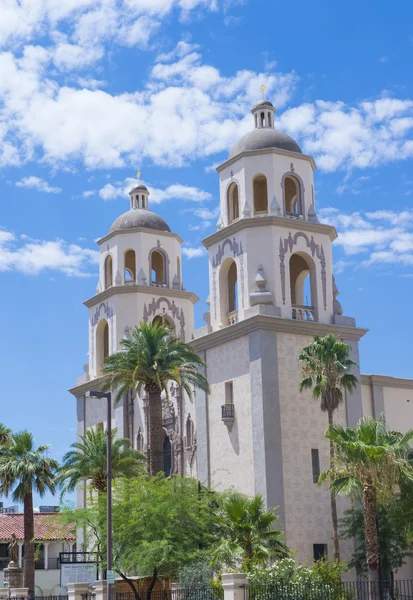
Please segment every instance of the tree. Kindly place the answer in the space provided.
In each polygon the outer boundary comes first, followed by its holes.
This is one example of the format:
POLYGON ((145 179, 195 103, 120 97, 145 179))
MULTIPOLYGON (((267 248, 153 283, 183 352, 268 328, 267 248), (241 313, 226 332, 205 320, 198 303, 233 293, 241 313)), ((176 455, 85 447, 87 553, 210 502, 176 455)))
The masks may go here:
POLYGON ((240 567, 248 573, 254 565, 266 564, 274 558, 283 558, 288 556, 288 549, 283 542, 283 533, 275 528, 275 524, 278 519, 275 508, 266 510, 262 496, 258 495, 252 498, 239 493, 231 493, 224 503, 221 516, 219 520, 222 526, 221 537, 214 549, 212 555, 214 563, 218 564, 225 563, 229 568, 240 567))
MULTIPOLYGON (((349 358, 351 347, 342 342, 332 333, 322 338, 315 336, 310 344, 303 348, 298 358, 302 368, 302 380, 299 386, 301 392, 308 389, 312 391, 313 398, 319 400, 321 411, 327 413, 329 426, 333 426, 333 415, 343 401, 345 391, 351 392, 356 388, 358 380, 350 371, 356 363, 349 358)), ((330 497, 333 531, 334 560, 340 560, 338 522, 336 499, 331 492, 330 497)), ((330 442, 330 469, 334 462, 334 445, 330 442)))
POLYGON ((11 492, 13 501, 24 503, 24 586, 29 589, 29 594, 34 595, 35 577, 34 552, 34 528, 33 505, 33 491, 42 496, 47 492, 55 493, 55 475, 58 468, 58 462, 47 456, 48 445, 42 445, 36 448, 32 434, 27 431, 10 434, 10 442, 1 448, 0 457, 0 493, 8 496, 11 492))
POLYGON ((0 453, 3 446, 7 446, 11 442, 11 438, 12 430, 10 429, 2 423, 0 423, 0 453))
POLYGON ((332 492, 336 495, 352 495, 356 492, 361 494, 362 501, 366 558, 369 581, 373 583, 379 581, 379 560, 380 546, 377 522, 377 499, 384 501, 392 497, 400 487, 402 480, 413 482, 413 469, 407 459, 410 448, 410 442, 413 438, 413 430, 409 430, 406 434, 387 430, 384 417, 382 414, 377 422, 373 417, 365 417, 360 420, 356 428, 344 428, 339 425, 331 425, 325 435, 334 445, 336 454, 334 467, 320 476, 320 483, 328 481, 332 492))
MULTIPOLYGON (((91 481, 91 487, 99 492, 106 492, 107 480, 107 435, 105 431, 98 429, 90 429, 76 442, 71 445, 71 449, 63 458, 63 464, 59 470, 57 482, 62 488, 62 493, 73 491, 79 483, 91 481)), ((130 441, 125 438, 116 439, 117 428, 112 433, 112 476, 115 478, 120 476, 131 477, 142 474, 146 460, 145 456, 136 450, 130 448, 130 441)))
POLYGON ((132 388, 139 392, 142 388, 147 392, 149 403, 149 456, 150 474, 154 475, 162 471, 164 467, 163 452, 163 441, 164 435, 163 428, 161 395, 163 391, 168 398, 168 384, 173 381, 183 388, 191 399, 194 387, 209 392, 209 387, 206 378, 200 373, 199 368, 204 366, 203 361, 191 347, 172 335, 170 330, 167 326, 157 323, 148 323, 142 322, 139 328, 134 328, 130 333, 130 338, 121 340, 122 350, 108 357, 103 368, 103 373, 107 378, 106 389, 116 389, 115 403, 132 388))
MULTIPOLYGON (((407 556, 412 556, 411 543, 405 524, 406 520, 405 515, 403 524, 400 519, 403 509, 400 497, 392 498, 388 503, 377 504, 377 519, 379 543, 380 569, 380 580, 392 580, 395 571, 402 566, 407 556)), ((344 516, 341 522, 342 526, 341 532, 343 539, 355 539, 355 547, 349 567, 356 569, 358 575, 362 576, 366 574, 367 570, 364 529, 363 512, 362 508, 352 508, 345 511, 344 516)))

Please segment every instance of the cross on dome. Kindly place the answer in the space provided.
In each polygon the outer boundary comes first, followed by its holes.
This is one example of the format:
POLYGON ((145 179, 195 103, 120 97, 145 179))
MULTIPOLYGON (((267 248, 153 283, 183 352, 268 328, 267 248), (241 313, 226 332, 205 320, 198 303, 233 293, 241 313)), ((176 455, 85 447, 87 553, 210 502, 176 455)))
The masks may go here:
POLYGON ((131 202, 130 209, 148 209, 148 199, 150 192, 144 184, 141 184, 141 172, 142 171, 138 170, 137 175, 138 185, 131 189, 129 193, 131 199, 130 202, 131 202))

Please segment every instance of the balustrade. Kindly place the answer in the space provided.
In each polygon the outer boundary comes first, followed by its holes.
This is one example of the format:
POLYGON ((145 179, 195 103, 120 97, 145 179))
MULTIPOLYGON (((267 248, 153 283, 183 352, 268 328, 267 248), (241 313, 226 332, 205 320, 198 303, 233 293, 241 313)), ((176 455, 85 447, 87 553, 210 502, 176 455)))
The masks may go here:
POLYGON ((300 321, 309 321, 311 322, 316 321, 315 312, 314 308, 312 306, 298 305, 293 305, 292 310, 292 319, 300 321))

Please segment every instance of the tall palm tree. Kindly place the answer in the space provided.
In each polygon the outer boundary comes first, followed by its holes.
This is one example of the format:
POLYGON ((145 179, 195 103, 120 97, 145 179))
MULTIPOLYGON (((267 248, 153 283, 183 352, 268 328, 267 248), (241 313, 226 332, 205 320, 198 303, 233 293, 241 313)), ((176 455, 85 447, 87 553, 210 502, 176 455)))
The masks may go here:
MULTIPOLYGON (((79 440, 71 445, 71 450, 64 455, 62 465, 59 471, 57 481, 62 489, 62 493, 73 491, 79 483, 90 481, 93 489, 105 493, 107 486, 107 433, 99 429, 86 431, 85 435, 80 436, 79 440)), ((115 439, 117 430, 112 431, 112 473, 113 477, 123 476, 132 477, 143 473, 146 460, 145 456, 136 450, 130 448, 130 442, 127 438, 115 439)))
POLYGON ((103 374, 107 376, 106 389, 116 389, 115 400, 116 404, 131 388, 139 391, 143 388, 148 395, 149 421, 149 456, 150 474, 154 475, 164 470, 163 447, 163 428, 161 395, 163 391, 168 397, 168 384, 173 380, 185 390, 189 397, 193 397, 193 388, 198 388, 204 391, 209 392, 208 382, 198 369, 205 365, 200 357, 189 345, 174 337, 167 326, 157 323, 147 323, 143 322, 131 331, 129 339, 123 339, 121 343, 122 350, 108 357, 103 368, 103 374))
POLYGON ((410 448, 410 442, 413 438, 413 430, 409 430, 406 434, 386 430, 385 416, 381 415, 378 421, 371 417, 365 417, 360 420, 356 428, 344 428, 339 425, 330 425, 325 435, 333 443, 336 453, 334 467, 320 476, 320 482, 329 481, 332 492, 336 495, 351 495, 357 492, 361 493, 363 510, 366 558, 370 582, 377 582, 379 578, 380 545, 377 522, 377 498, 388 499, 397 491, 403 481, 413 482, 413 468, 407 459, 410 448))
POLYGON ((252 498, 239 493, 233 493, 224 502, 222 514, 219 519, 222 529, 220 536, 222 540, 213 550, 212 554, 213 562, 217 564, 225 563, 229 567, 240 567, 248 573, 254 564, 266 564, 274 558, 285 558, 289 554, 288 549, 283 542, 283 533, 275 528, 275 524, 278 519, 275 509, 266 510, 262 495, 257 495, 252 498))
POLYGON ((34 548, 33 491, 42 496, 48 491, 54 494, 55 490, 55 475, 58 468, 58 462, 47 455, 48 445, 42 445, 36 448, 32 434, 27 431, 11 434, 9 443, 1 448, 0 457, 0 493, 8 496, 11 492, 13 501, 24 503, 24 586, 28 588, 30 595, 34 595, 35 577, 34 548))
POLYGON ((0 451, 3 446, 7 446, 11 442, 11 438, 12 430, 10 429, 2 423, 0 423, 0 451))
MULTIPOLYGON (((310 389, 314 399, 320 400, 320 407, 322 412, 327 412, 329 426, 333 425, 333 415, 344 399, 344 393, 353 391, 357 387, 358 379, 349 371, 357 364, 349 358, 350 346, 342 342, 333 333, 322 338, 315 336, 310 344, 303 348, 298 358, 302 368, 302 380, 299 386, 300 391, 310 389)), ((336 498, 331 492, 330 497, 333 531, 333 539, 334 559, 340 560, 338 522, 336 498)), ((330 469, 334 461, 334 445, 330 442, 330 469)))

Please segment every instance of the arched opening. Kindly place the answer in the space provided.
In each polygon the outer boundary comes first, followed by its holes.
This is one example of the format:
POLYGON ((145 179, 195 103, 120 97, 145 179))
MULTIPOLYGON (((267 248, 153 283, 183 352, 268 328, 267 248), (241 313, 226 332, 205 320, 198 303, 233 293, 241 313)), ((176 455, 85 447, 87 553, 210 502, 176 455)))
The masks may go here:
POLYGON ((105 265, 104 269, 105 273, 105 289, 107 289, 113 285, 113 272, 112 259, 111 255, 108 255, 105 260, 105 265))
POLYGON ((96 373, 99 374, 102 367, 106 359, 109 354, 109 328, 108 323, 105 319, 101 319, 96 328, 96 373))
POLYGON ((228 206, 228 224, 239 218, 239 199, 238 186, 236 183, 232 183, 228 190, 228 196, 227 200, 228 206))
POLYGON ((125 283, 134 283, 136 280, 136 256, 134 250, 128 250, 125 252, 124 261, 125 262, 124 279, 125 283))
POLYGON ((167 478, 172 474, 172 449, 171 442, 169 437, 165 432, 163 445, 164 465, 164 473, 167 478))
POLYGON ((162 252, 158 251, 153 251, 151 257, 151 280, 152 284, 157 285, 166 285, 166 279, 165 258, 162 252))
POLYGON ((192 447, 193 443, 194 429, 194 425, 190 415, 189 413, 187 418, 186 425, 186 446, 187 448, 192 447))
POLYGON ((260 115, 261 127, 264 127, 265 125, 265 113, 263 112, 262 111, 260 115))
POLYGON ((292 318, 296 320, 303 320, 312 321, 316 320, 317 297, 315 265, 311 257, 303 253, 296 253, 291 256, 289 264, 290 272, 290 286, 292 310, 292 318))
POLYGON ((171 333, 174 333, 176 328, 175 324, 173 320, 169 315, 163 314, 161 315, 156 315, 152 321, 152 323, 159 323, 160 325, 164 325, 168 327, 171 331, 171 333))
POLYGON ((179 283, 181 283, 181 262, 179 257, 177 257, 177 275, 179 283))
POLYGON ((272 117, 270 112, 269 111, 267 115, 268 123, 268 127, 272 127, 272 117))
POLYGON ((238 323, 238 291, 237 268, 235 261, 229 258, 224 261, 221 267, 220 274, 220 287, 221 309, 221 323, 223 326, 238 323))
POLYGON ((284 191, 285 213, 292 215, 302 215, 301 200, 300 185, 296 177, 291 176, 287 176, 284 180, 284 191))
POLYGON ((254 212, 254 214, 268 214, 268 203, 267 180, 264 175, 257 175, 253 181, 254 212))

